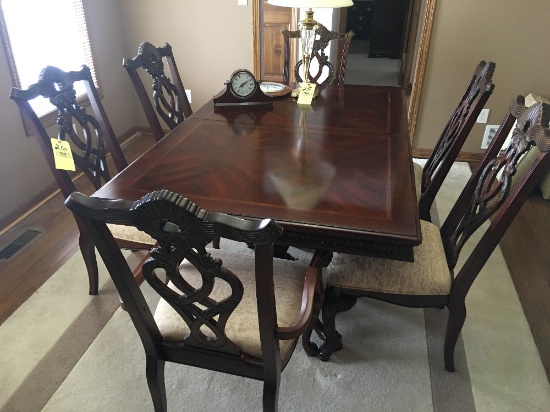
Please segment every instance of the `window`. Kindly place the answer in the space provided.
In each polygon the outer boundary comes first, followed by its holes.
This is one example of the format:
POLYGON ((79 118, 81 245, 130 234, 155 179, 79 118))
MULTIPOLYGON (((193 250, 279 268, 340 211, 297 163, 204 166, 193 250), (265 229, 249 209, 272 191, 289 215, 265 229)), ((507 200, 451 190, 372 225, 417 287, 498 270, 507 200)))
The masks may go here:
MULTIPOLYGON (((78 70, 84 64, 90 67, 95 84, 97 83, 83 7, 83 0, 0 0, 0 22, 2 26, 2 39, 7 56, 14 87, 26 88, 37 81, 41 70, 48 65, 53 65, 65 71, 78 70)), ((31 104, 38 115, 43 117, 48 113, 53 111, 53 107, 45 98, 37 98, 31 104)), ((77 93, 81 96, 85 93, 84 86, 80 90, 76 88, 77 93)))

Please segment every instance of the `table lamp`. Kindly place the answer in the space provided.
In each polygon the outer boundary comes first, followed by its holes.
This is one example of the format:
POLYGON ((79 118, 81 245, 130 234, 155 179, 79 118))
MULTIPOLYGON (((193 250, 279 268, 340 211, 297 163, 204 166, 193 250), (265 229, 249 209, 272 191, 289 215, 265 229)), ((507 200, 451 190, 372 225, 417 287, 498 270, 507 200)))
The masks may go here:
POLYGON ((353 5, 353 0, 268 0, 269 4, 276 6, 299 8, 308 8, 305 19, 299 23, 301 32, 302 50, 302 57, 304 72, 303 80, 307 83, 309 83, 309 68, 311 60, 311 56, 316 35, 316 27, 317 23, 313 18, 313 12, 312 8, 335 8, 348 7, 353 5))

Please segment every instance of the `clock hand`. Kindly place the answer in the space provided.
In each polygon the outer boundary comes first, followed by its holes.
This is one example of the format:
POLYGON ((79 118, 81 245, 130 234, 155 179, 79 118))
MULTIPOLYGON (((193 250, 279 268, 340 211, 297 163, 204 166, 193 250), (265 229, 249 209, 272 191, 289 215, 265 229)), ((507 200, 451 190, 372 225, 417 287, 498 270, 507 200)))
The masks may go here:
POLYGON ((240 85, 240 88, 244 87, 244 85, 245 85, 253 79, 249 79, 247 80, 240 85))

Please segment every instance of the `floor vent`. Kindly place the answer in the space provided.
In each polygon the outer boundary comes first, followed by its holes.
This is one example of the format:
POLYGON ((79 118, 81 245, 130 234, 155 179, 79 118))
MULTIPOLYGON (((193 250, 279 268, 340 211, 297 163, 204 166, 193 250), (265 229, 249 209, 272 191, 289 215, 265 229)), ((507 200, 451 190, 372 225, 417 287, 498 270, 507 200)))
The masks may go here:
POLYGON ((6 261, 12 258, 21 251, 33 241, 42 233, 42 229, 30 228, 25 230, 11 242, 0 250, 0 261, 6 261))

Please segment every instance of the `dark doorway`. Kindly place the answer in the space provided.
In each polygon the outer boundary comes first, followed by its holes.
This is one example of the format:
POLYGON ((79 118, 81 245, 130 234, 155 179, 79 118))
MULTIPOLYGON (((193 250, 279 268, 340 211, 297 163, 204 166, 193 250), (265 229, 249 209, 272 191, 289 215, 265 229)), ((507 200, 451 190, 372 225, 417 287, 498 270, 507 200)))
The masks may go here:
POLYGON ((353 30, 355 34, 350 47, 346 78, 346 83, 353 84, 369 84, 395 86, 402 85, 401 72, 403 68, 404 48, 406 44, 410 0, 355 0, 354 5, 347 10, 346 31, 353 30))

